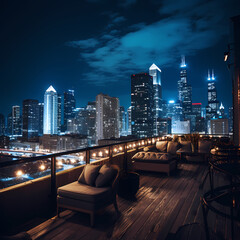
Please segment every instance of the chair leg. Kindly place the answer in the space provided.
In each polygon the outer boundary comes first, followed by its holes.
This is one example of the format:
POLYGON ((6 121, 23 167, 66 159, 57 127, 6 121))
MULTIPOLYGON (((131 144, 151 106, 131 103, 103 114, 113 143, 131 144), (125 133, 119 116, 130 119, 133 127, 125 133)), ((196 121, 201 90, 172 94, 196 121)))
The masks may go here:
POLYGON ((94 220, 95 216, 94 212, 91 212, 90 215, 90 224, 92 228, 94 226, 94 222, 95 218, 94 220))

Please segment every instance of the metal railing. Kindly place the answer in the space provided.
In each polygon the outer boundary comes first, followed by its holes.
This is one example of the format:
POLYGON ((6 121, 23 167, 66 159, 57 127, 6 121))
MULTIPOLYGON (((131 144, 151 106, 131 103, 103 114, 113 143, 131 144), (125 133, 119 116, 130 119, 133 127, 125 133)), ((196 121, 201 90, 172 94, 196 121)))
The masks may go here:
POLYGON ((5 167, 15 166, 20 164, 33 163, 40 160, 45 160, 50 159, 51 177, 51 193, 52 197, 56 198, 56 189, 57 191, 56 182, 56 174, 57 170, 56 163, 56 159, 61 156, 79 153, 85 153, 85 160, 84 164, 89 164, 91 161, 91 157, 94 156, 96 161, 100 159, 96 159, 96 152, 91 155, 91 151, 96 151, 100 149, 107 149, 107 156, 105 153, 104 158, 106 158, 110 161, 114 154, 118 154, 120 153, 124 154, 125 163, 124 168, 127 169, 127 154, 128 150, 132 150, 137 149, 153 144, 155 141, 160 140, 160 137, 152 137, 150 138, 136 139, 122 142, 105 145, 96 146, 73 150, 56 153, 38 156, 32 157, 25 157, 21 159, 3 162, 0 163, 0 170, 5 167))

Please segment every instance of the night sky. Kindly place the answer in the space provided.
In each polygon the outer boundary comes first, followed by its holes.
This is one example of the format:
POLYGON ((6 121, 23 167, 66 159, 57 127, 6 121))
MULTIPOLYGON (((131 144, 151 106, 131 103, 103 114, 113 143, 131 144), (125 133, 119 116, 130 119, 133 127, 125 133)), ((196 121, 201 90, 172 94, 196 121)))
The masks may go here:
POLYGON ((102 92, 120 98, 120 104, 126 107, 130 107, 130 74, 147 71, 153 62, 162 69, 162 80, 163 98, 167 100, 173 99, 177 100, 177 85, 181 55, 185 54, 188 67, 188 82, 193 86, 193 102, 201 102, 206 106, 207 92, 207 83, 206 79, 208 68, 214 68, 217 82, 218 98, 227 107, 231 106, 232 99, 230 74, 223 60, 223 55, 229 41, 230 23, 230 17, 240 14, 240 0, 215 0, 211 1, 197 0, 188 1, 184 0, 150 0, 146 1, 128 0, 115 1, 111 0, 70 0, 66 1, 22 0, 1 0, 0 11, 0 23, 1 33, 0 44, 1 48, 0 77, 1 83, 0 102, 0 112, 6 115, 10 112, 12 105, 22 105, 23 100, 29 98, 37 99, 42 103, 45 90, 52 84, 58 93, 62 93, 68 89, 74 89, 78 107, 83 107, 90 101, 95 100, 96 95, 102 92))

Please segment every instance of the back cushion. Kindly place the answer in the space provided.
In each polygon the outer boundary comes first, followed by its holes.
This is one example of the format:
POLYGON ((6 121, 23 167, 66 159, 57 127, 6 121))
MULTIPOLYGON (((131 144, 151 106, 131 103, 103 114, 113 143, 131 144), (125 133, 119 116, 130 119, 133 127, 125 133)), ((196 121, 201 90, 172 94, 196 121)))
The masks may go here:
POLYGON ((192 152, 192 145, 190 141, 182 141, 180 144, 180 149, 179 150, 183 152, 192 152))
POLYGON ((198 151, 204 153, 209 153, 211 149, 212 145, 211 141, 199 141, 198 144, 198 151))
POLYGON ((78 182, 86 184, 91 186, 95 186, 95 182, 97 177, 99 173, 99 171, 101 167, 100 165, 93 165, 87 164, 81 174, 79 178, 78 177, 78 182))
POLYGON ((99 173, 98 177, 97 175, 96 181, 95 183, 96 187, 100 187, 109 186, 111 185, 113 181, 116 176, 117 172, 117 170, 107 166, 108 165, 104 165, 100 168, 99 173))
POLYGON ((167 149, 167 153, 174 154, 176 154, 176 152, 179 148, 179 143, 178 142, 174 142, 170 141, 172 142, 168 142, 167 149))
POLYGON ((156 146, 157 150, 159 150, 161 152, 166 152, 168 143, 168 141, 158 141, 157 143, 156 141, 156 146))

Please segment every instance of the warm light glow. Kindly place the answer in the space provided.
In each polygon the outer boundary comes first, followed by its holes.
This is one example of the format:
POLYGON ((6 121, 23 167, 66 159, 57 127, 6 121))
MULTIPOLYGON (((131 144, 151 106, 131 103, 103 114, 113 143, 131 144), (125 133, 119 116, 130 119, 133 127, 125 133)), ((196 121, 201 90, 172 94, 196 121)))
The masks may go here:
POLYGON ((224 61, 226 62, 227 61, 229 56, 229 52, 225 52, 224 55, 224 61))
POLYGON ((105 150, 105 152, 107 155, 109 151, 107 150, 105 150))
POLYGON ((129 147, 131 148, 132 146, 130 143, 129 147))
POLYGON ((151 143, 150 139, 148 142, 149 143, 151 143))
POLYGON ((122 151, 124 149, 121 147, 119 147, 119 150, 122 151))
POLYGON ((114 152, 117 152, 117 148, 114 148, 114 152))
POLYGON ((63 164, 61 160, 58 160, 57 163, 57 165, 62 165, 63 164))
POLYGON ((22 170, 18 170, 16 173, 16 174, 17 177, 21 177, 23 175, 23 171, 22 170))
POLYGON ((70 161, 72 164, 76 163, 76 160, 75 159, 71 159, 70 161))
POLYGON ((137 146, 135 145, 137 144, 133 144, 133 147, 137 146))
POLYGON ((43 171, 43 170, 47 169, 46 168, 44 164, 41 164, 39 168, 39 169, 43 171))
POLYGON ((141 144, 142 143, 138 143, 139 147, 141 144))
POLYGON ((83 161, 85 159, 83 158, 85 157, 81 156, 79 157, 80 161, 83 161))
POLYGON ((104 156, 103 155, 102 151, 100 151, 99 154, 100 157, 104 156))
POLYGON ((92 156, 95 157, 96 157, 96 153, 93 153, 92 156))

